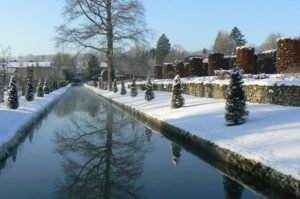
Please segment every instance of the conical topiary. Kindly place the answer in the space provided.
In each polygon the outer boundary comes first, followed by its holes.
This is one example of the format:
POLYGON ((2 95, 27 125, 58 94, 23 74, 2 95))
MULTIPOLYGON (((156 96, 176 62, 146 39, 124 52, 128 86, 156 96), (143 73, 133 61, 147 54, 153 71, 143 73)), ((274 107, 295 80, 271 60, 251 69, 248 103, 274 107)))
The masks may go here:
POLYGON ((116 78, 113 83, 113 89, 114 93, 117 93, 118 91, 117 83, 116 78))
POLYGON ((137 92, 136 81, 134 77, 133 77, 131 85, 131 91, 130 95, 133 97, 136 97, 137 96, 137 92))
POLYGON ((112 85, 112 81, 109 81, 109 91, 113 91, 112 85))
POLYGON ((171 108, 179 108, 183 106, 185 102, 185 101, 182 95, 182 90, 183 88, 179 75, 176 75, 174 79, 173 84, 172 93, 173 91, 171 103, 171 108))
POLYGON ((122 78, 121 85, 121 92, 120 93, 121 95, 125 95, 127 93, 126 90, 124 81, 122 78))
POLYGON ((153 90, 153 87, 150 77, 148 77, 147 82, 145 86, 145 100, 150 101, 154 99, 155 97, 153 90))
POLYGON ((7 106, 12 109, 17 109, 19 107, 18 94, 16 83, 15 76, 11 76, 8 89, 8 93, 7 106))
POLYGON ((49 94, 50 92, 49 87, 47 81, 48 80, 45 80, 43 88, 44 94, 49 94))
POLYGON ((48 82, 49 93, 53 92, 52 81, 51 80, 49 81, 48 82))
POLYGON ((34 99, 34 88, 32 78, 30 75, 27 79, 26 85, 25 98, 27 101, 33 101, 34 99))
POLYGON ((175 166, 177 166, 180 159, 181 153, 181 148, 175 144, 173 143, 171 144, 172 152, 172 161, 175 166))
POLYGON ((108 88, 107 85, 107 81, 104 81, 102 85, 102 89, 105 90, 109 89, 108 88))
POLYGON ((37 89, 37 96, 40 97, 44 97, 44 95, 43 84, 41 80, 39 80, 38 85, 36 91, 37 89))
POLYGON ((242 86, 243 83, 242 78, 242 73, 240 69, 239 68, 235 68, 231 71, 230 75, 231 79, 226 94, 226 104, 225 111, 226 109, 225 118, 227 122, 227 125, 236 125, 244 123, 246 120, 248 115, 248 111, 246 109, 246 96, 242 86))

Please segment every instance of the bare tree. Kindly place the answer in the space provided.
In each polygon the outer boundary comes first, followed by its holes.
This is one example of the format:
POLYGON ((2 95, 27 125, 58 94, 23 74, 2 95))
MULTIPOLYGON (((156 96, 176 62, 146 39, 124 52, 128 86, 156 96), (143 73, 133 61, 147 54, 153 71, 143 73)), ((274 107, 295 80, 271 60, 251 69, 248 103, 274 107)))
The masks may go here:
POLYGON ((65 23, 57 28, 58 35, 56 38, 57 46, 61 46, 67 44, 74 44, 75 46, 93 49, 101 53, 105 53, 108 66, 109 80, 113 80, 115 75, 114 56, 114 49, 121 47, 125 44, 144 41, 146 30, 146 26, 144 18, 144 8, 142 3, 138 0, 65 0, 65 6, 63 11, 63 15, 66 19, 65 23))
POLYGON ((277 48, 277 39, 281 37, 282 37, 284 36, 280 33, 270 33, 266 38, 264 42, 264 43, 259 46, 257 51, 261 51, 272 50, 277 48))
POLYGON ((1 67, 0 72, 0 103, 3 102, 4 102, 4 86, 5 88, 7 83, 6 78, 6 67, 8 64, 11 54, 11 49, 8 45, 8 47, 5 47, 0 44, 0 50, 2 58, 0 58, 0 63, 1 67))
POLYGON ((181 60, 185 57, 188 56, 188 52, 180 45, 176 44, 172 46, 170 51, 166 57, 165 62, 174 62, 176 60, 181 60))
POLYGON ((215 42, 213 46, 213 50, 214 52, 223 53, 226 55, 232 55, 230 54, 234 53, 235 49, 234 49, 235 47, 233 39, 231 38, 229 33, 225 31, 219 31, 215 40, 215 42))

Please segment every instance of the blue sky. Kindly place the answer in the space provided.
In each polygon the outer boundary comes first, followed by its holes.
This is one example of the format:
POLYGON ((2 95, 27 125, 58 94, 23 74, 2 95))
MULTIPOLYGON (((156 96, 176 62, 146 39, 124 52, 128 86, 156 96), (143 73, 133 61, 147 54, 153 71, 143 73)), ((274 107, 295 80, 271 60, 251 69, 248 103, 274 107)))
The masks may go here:
MULTIPOLYGON (((211 47, 219 30, 230 31, 233 26, 237 26, 245 36, 249 44, 261 44, 269 33, 274 32, 279 32, 287 36, 300 36, 300 30, 299 22, 300 18, 300 0, 288 0, 284 1, 274 0, 208 0, 204 1, 200 0, 143 0, 146 11, 145 15, 147 24, 155 33, 153 37, 149 38, 149 43, 154 47, 159 36, 164 32, 170 40, 171 44, 178 44, 190 51, 195 51, 211 47)), ((54 27, 62 23, 63 20, 60 14, 65 0, 0 0, 0 44, 3 46, 11 46, 13 56, 24 55, 29 53, 38 54, 42 54, 55 53, 53 37, 55 36, 55 32, 54 27)))

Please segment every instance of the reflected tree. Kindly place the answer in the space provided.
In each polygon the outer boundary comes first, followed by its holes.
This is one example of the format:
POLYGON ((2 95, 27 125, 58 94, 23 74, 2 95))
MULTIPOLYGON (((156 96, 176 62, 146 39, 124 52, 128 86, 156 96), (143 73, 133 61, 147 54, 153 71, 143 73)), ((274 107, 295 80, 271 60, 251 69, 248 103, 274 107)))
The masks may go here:
POLYGON ((224 198, 229 199, 239 199, 241 198, 244 187, 240 184, 237 182, 226 176, 223 176, 224 194, 224 198))
POLYGON ((177 166, 180 159, 181 153, 181 148, 177 145, 173 143, 171 144, 172 152, 172 161, 175 166, 177 166))
POLYGON ((144 144, 145 140, 144 135, 131 130, 131 125, 132 120, 119 112, 115 112, 111 105, 104 105, 102 110, 97 112, 93 117, 88 117, 88 113, 74 116, 70 120, 72 125, 60 129, 56 134, 57 152, 63 156, 64 160, 62 165, 65 175, 65 179, 57 183, 57 191, 56 193, 58 198, 117 198, 140 198, 141 191, 144 186, 137 184, 137 180, 143 172, 142 165, 147 148, 144 144))

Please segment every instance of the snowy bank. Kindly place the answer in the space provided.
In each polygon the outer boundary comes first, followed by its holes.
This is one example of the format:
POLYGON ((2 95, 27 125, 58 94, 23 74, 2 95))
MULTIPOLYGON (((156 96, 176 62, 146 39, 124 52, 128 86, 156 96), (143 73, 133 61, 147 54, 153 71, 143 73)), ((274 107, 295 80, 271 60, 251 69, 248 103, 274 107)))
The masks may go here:
POLYGON ((69 87, 69 86, 60 89, 44 96, 44 97, 35 97, 34 101, 26 101, 24 97, 19 98, 19 108, 15 110, 8 108, 6 103, 7 99, 7 96, 5 96, 5 102, 0 104, 0 138, 0 159, 4 158, 9 154, 10 150, 14 148, 18 143, 20 139, 24 136, 27 130, 35 124, 37 119, 46 112, 48 108, 56 102, 69 87))
POLYGON ((260 104, 248 103, 248 109, 250 112, 249 120, 243 125, 229 127, 225 126, 224 112, 225 108, 225 100, 217 99, 193 97, 194 96, 184 95, 186 102, 184 108, 175 109, 171 109, 171 93, 167 92, 155 92, 156 98, 149 102, 144 100, 144 94, 140 90, 137 97, 131 97, 128 90, 127 95, 123 96, 117 93, 97 89, 99 88, 88 87, 96 93, 117 103, 126 105, 133 110, 146 115, 150 118, 164 122, 172 126, 178 127, 184 131, 216 145, 219 149, 223 150, 227 150, 257 165, 254 168, 260 169, 266 167, 267 174, 268 179, 277 179, 279 184, 282 185, 280 181, 289 185, 299 196, 300 182, 300 108, 266 104, 260 104))

